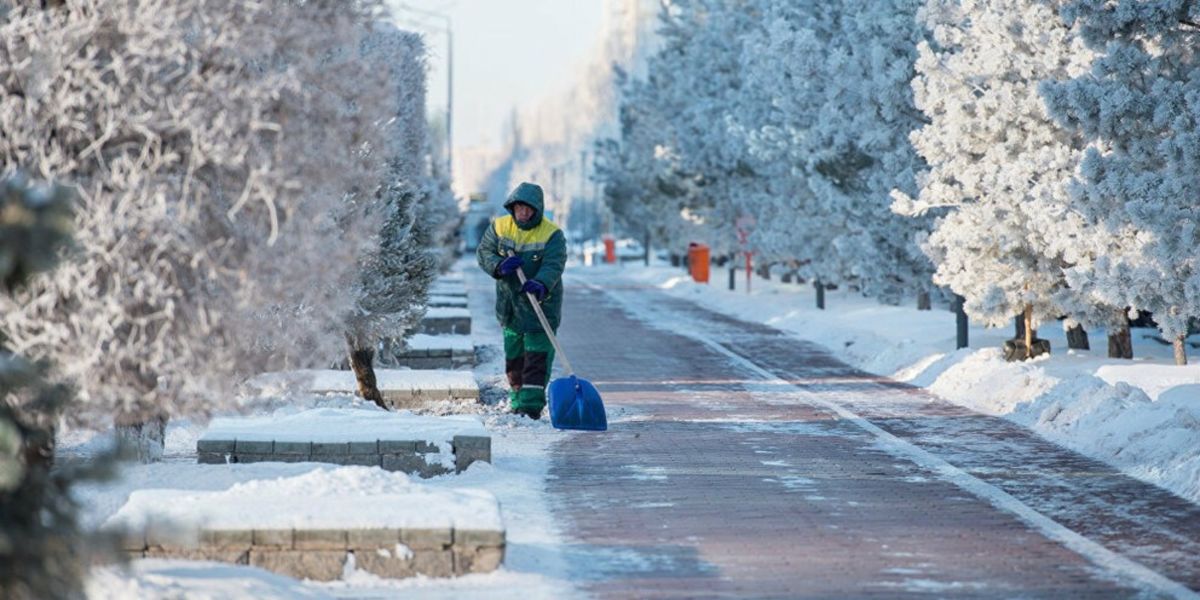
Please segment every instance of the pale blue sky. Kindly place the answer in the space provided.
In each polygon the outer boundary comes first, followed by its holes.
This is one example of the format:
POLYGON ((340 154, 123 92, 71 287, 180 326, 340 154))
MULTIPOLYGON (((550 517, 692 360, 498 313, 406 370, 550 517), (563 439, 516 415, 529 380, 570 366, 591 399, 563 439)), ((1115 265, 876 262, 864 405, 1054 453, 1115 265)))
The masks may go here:
MULTIPOLYGON (((502 125, 514 106, 522 106, 543 97, 572 79, 573 69, 584 63, 589 52, 601 34, 605 4, 603 0, 388 0, 391 7, 408 6, 445 13, 452 19, 454 36, 454 137, 456 147, 498 142, 502 125)), ((445 59, 447 41, 439 32, 426 35, 431 50, 430 99, 431 110, 445 107, 446 91, 445 59)), ((410 11, 396 10, 401 25, 414 29, 413 20, 419 19, 429 24, 428 31, 437 31, 443 21, 420 18, 410 11)))

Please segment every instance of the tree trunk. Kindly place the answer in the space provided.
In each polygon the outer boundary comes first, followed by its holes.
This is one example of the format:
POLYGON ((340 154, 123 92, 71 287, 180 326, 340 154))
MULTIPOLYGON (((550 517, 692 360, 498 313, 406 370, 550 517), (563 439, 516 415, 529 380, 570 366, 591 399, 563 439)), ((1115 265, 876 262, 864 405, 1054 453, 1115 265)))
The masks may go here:
POLYGON ((761 278, 768 281, 771 279, 770 274, 770 267, 769 263, 765 263, 756 270, 761 278))
POLYGON ((731 266, 729 269, 729 290, 733 292, 736 288, 736 268, 731 266))
POLYGON ((1110 330, 1108 334, 1108 358, 1133 359, 1131 334, 1128 319, 1124 310, 1118 310, 1118 317, 1117 321, 1120 325, 1110 330))
POLYGON ((816 290, 816 304, 818 309, 825 310, 825 286, 818 280, 814 280, 814 286, 816 290))
POLYGON ((348 339, 350 366, 355 376, 357 382, 359 395, 365 399, 373 402, 381 408, 388 410, 381 393, 377 387, 377 382, 373 367, 374 350, 370 348, 357 348, 348 339))
POLYGON ((1082 350, 1090 350, 1090 346, 1088 336, 1086 331, 1081 324, 1077 324, 1067 329, 1066 334, 1069 349, 1082 350))
POLYGON ((1023 318, 1023 315, 1018 315, 1014 318, 1015 330, 1015 334, 1013 339, 1024 339, 1025 335, 1025 326, 1023 318))
POLYGON ((1030 352, 1030 356, 1032 356, 1033 341, 1036 337, 1036 331, 1033 327, 1032 320, 1032 305, 1027 304, 1024 311, 1025 346, 1030 352))
POLYGON ((1173 340, 1174 356, 1176 365, 1187 365, 1187 356, 1185 346, 1185 335, 1179 335, 1173 340))
POLYGON ((645 266, 650 266, 651 248, 650 250, 651 234, 647 231, 644 235, 644 262, 645 266))
POLYGON ((165 415, 150 415, 120 414, 115 419, 115 429, 119 442, 127 449, 135 455, 137 460, 142 463, 149 463, 161 460, 165 447, 165 429, 168 419, 165 415))
POLYGON ((920 291, 917 296, 917 310, 931 310, 931 294, 927 291, 920 291))

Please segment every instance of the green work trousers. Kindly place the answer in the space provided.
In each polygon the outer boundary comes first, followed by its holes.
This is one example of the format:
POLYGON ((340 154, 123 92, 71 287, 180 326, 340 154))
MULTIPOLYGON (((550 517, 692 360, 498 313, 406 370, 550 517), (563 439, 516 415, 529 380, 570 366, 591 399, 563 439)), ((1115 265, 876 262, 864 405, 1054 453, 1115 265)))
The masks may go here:
POLYGON ((546 404, 545 390, 548 383, 554 357, 554 348, 545 332, 523 333, 505 327, 503 331, 507 378, 510 386, 509 398, 512 410, 541 410, 546 404))

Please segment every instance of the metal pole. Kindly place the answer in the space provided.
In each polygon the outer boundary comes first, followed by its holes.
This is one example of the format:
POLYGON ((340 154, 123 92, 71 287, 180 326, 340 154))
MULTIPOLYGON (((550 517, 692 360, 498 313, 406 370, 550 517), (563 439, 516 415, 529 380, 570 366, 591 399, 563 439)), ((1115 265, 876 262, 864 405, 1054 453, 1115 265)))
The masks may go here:
POLYGON ((968 336, 968 319, 964 309, 965 297, 956 294, 953 300, 956 318, 956 348, 960 349, 968 347, 969 343, 968 336))

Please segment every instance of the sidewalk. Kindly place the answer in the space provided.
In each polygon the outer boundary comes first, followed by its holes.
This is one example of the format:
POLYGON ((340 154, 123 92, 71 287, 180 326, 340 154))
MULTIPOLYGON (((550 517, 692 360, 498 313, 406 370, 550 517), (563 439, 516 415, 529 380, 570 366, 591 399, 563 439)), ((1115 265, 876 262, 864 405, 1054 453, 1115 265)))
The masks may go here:
POLYGON ((855 370, 815 347, 765 327, 729 319, 649 288, 598 289, 571 278, 561 338, 579 373, 596 383, 615 418, 608 434, 571 436, 554 447, 549 490, 564 531, 572 538, 573 575, 600 597, 910 597, 1132 597, 1142 592, 1187 597, 1181 584, 1200 587, 1200 508, 1044 440, 1017 425, 942 402, 918 389, 855 370))

